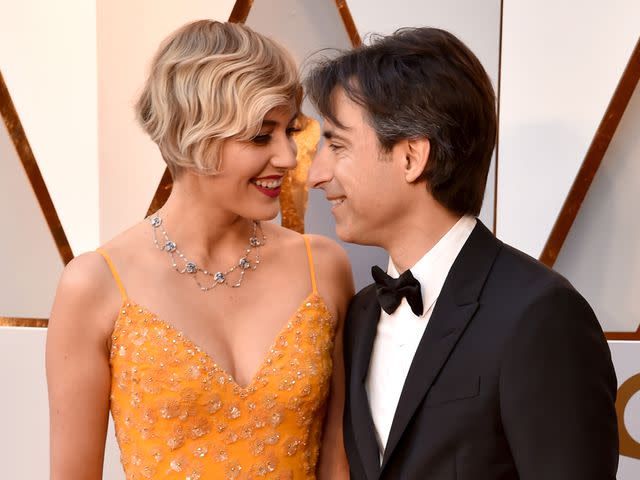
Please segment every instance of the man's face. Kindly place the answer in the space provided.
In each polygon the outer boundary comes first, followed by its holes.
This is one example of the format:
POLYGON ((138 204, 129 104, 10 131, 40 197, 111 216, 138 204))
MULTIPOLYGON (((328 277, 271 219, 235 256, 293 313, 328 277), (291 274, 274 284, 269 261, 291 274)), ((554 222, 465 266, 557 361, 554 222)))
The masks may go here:
POLYGON ((311 187, 323 189, 327 198, 332 204, 332 210, 336 223, 336 233, 340 239, 353 243, 372 245, 382 245, 401 209, 401 193, 404 182, 401 164, 394 149, 390 152, 382 152, 375 132, 368 123, 364 109, 349 99, 341 88, 333 92, 334 109, 337 119, 343 124, 344 129, 325 118, 324 125, 324 142, 319 149, 310 169, 308 182, 311 187))

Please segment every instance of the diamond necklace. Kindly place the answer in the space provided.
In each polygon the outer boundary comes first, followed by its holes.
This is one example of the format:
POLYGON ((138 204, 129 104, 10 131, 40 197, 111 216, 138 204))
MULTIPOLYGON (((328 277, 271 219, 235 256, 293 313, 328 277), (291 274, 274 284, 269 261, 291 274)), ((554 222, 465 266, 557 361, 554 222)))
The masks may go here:
POLYGON ((241 286, 246 270, 256 270, 260 262, 259 248, 264 245, 266 238, 259 222, 252 221, 253 226, 248 245, 236 264, 225 271, 218 271, 214 273, 200 267, 194 262, 187 259, 185 255, 179 250, 176 243, 169 238, 160 215, 158 212, 149 218, 153 233, 153 240, 156 248, 167 253, 170 259, 172 268, 180 274, 187 274, 191 276, 201 291, 206 292, 220 285, 225 285, 232 288, 237 288, 241 286), (230 283, 229 275, 239 268, 239 275, 235 283, 230 283), (198 273, 211 278, 208 284, 204 284, 200 281, 198 273), (164 238, 163 244, 158 239, 158 230, 164 238), (178 262, 182 263, 182 267, 178 266, 178 262), (257 234, 259 229, 261 239, 257 234))

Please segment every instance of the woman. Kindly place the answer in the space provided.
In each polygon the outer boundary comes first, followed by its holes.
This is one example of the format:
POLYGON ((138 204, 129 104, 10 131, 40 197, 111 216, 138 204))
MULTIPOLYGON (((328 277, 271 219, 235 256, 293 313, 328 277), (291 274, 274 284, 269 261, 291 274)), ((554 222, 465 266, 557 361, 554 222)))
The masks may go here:
POLYGON ((155 214, 108 242, 98 251, 78 256, 64 271, 52 311, 47 342, 47 366, 51 419, 51 470, 53 479, 100 479, 109 407, 112 413, 127 479, 151 478, 210 479, 272 478, 287 479, 342 478, 348 476, 342 443, 341 420, 344 375, 341 354, 341 322, 353 290, 349 263, 340 246, 320 236, 303 236, 266 221, 277 216, 279 190, 284 174, 296 164, 292 135, 301 97, 295 65, 288 54, 272 41, 241 25, 199 20, 180 29, 166 40, 154 60, 150 75, 137 106, 139 121, 159 147, 175 181, 168 202, 155 214))

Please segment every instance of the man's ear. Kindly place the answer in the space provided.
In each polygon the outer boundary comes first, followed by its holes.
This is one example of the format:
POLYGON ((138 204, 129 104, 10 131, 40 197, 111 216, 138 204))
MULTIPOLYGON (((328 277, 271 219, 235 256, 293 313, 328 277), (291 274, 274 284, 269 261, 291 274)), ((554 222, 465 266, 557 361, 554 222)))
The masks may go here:
POLYGON ((410 183, 415 182, 423 173, 426 168, 430 151, 430 141, 426 138, 420 138, 416 139, 408 139, 405 148, 404 170, 405 180, 410 183))

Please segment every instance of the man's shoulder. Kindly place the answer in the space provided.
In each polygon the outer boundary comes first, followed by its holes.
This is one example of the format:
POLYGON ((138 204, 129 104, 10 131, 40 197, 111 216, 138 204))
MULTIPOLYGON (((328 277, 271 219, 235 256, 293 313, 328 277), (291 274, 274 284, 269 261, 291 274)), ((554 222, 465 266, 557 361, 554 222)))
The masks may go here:
POLYGON ((533 304, 562 301, 574 304, 587 304, 584 299, 567 278, 536 259, 505 243, 497 258, 487 283, 486 290, 489 295, 498 300, 502 306, 510 305, 516 310, 527 309, 533 304))
POLYGON ((526 254, 511 246, 504 245, 498 255, 479 298, 482 316, 488 323, 486 331, 491 331, 493 335, 501 331, 500 338, 511 339, 522 336, 543 335, 554 335, 571 343, 570 337, 578 332, 595 332, 600 329, 595 314, 587 301, 564 276, 526 254))
POLYGON ((567 279, 559 273, 538 260, 508 244, 504 244, 496 260, 494 267, 494 274, 502 277, 510 282, 524 282, 531 288, 562 287, 573 289, 573 287, 567 279))

